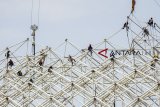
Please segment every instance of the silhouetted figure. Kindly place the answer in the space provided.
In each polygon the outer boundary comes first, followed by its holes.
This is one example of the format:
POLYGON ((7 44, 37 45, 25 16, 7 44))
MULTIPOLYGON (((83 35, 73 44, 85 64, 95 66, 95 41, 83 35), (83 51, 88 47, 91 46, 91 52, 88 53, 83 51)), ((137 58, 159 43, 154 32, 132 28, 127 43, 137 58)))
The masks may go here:
POLYGON ((53 68, 51 65, 48 70, 49 73, 51 73, 53 68))
POLYGON ((22 72, 20 71, 18 71, 17 74, 18 76, 22 76, 22 72))
POLYGON ((155 68, 155 62, 153 60, 151 63, 151 67, 154 68, 155 68))
POLYGON ((8 64, 11 68, 14 64, 12 60, 10 59, 8 63, 8 64))
POLYGON ((154 55, 154 57, 153 57, 155 62, 157 62, 159 58, 159 56, 158 55, 154 55))
POLYGON ((88 48, 89 53, 90 51, 91 57, 93 52, 93 46, 92 48, 91 43, 88 48))
POLYGON ((73 59, 69 54, 68 61, 70 61, 73 67, 73 63, 76 62, 75 59, 73 59))
POLYGON ((42 66, 44 65, 45 60, 46 56, 44 52, 44 51, 43 49, 40 53, 41 58, 40 59, 38 62, 39 65, 42 66))
POLYGON ((143 31, 144 35, 147 35, 148 37, 149 33, 148 28, 147 30, 144 26, 143 31))
POLYGON ((33 83, 33 80, 32 79, 28 80, 33 83))
POLYGON ((41 60, 38 62, 41 67, 43 64, 42 60, 41 60))
POLYGON ((127 32, 129 30, 128 21, 125 23, 124 24, 122 29, 125 29, 126 27, 127 32))
POLYGON ((149 22, 148 20, 148 25, 152 26, 153 28, 153 18, 150 18, 149 22))
POLYGON ((44 56, 38 61, 40 62, 38 62, 40 66, 44 66, 43 65, 45 61, 45 56, 44 56))
POLYGON ((7 59, 10 57, 10 52, 9 49, 5 55, 7 59))

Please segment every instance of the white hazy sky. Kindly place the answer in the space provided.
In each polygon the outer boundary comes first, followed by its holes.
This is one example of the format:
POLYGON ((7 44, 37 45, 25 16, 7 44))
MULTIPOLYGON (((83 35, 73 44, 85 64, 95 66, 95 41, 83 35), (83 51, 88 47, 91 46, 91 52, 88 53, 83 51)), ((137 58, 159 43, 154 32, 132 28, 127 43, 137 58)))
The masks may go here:
MULTIPOLYGON (((39 29, 37 33, 37 43, 44 45, 48 45, 54 47, 63 42, 67 38, 72 42, 80 47, 84 48, 90 43, 94 44, 99 42, 108 37, 115 32, 121 28, 126 20, 126 18, 129 14, 131 10, 131 0, 41 0, 39 19, 39 29)), ((0 0, 0 38, 1 36, 0 43, 1 43, 0 48, 1 49, 8 46, 8 45, 13 44, 26 39, 26 38, 30 37, 31 29, 30 31, 31 19, 31 7, 32 0, 0 0)), ((139 21, 143 22, 148 21, 149 18, 152 17, 160 24, 160 11, 159 13, 160 7, 152 0, 136 0, 136 6, 134 14, 138 19, 139 21)), ((37 24, 37 16, 38 0, 34 0, 33 24, 37 24)), ((123 35, 121 34, 117 36, 121 39, 123 35)), ((160 3, 160 0, 156 1, 160 3)), ((120 40, 122 44, 124 42, 120 40)))

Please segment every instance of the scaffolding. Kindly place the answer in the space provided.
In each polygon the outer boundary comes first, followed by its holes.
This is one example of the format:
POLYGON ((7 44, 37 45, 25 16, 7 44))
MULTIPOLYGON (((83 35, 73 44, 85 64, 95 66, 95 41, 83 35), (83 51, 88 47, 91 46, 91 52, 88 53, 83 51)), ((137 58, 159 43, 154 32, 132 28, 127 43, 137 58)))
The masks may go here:
MULTIPOLYGON (((127 22, 129 25, 124 27, 121 31, 126 31, 128 39, 128 48, 122 49, 116 48, 108 39, 104 39, 101 43, 93 44, 91 50, 87 48, 81 49, 68 40, 67 39, 61 44, 57 48, 45 47, 39 51, 35 51, 35 37, 33 42, 28 39, 0 51, 0 107, 160 107, 160 62, 159 58, 160 44, 160 30, 157 23, 155 26, 151 26, 146 23, 143 28, 132 19, 128 17, 127 22), (30 42, 32 45, 32 53, 28 52, 30 48, 30 42), (131 25, 137 28, 132 30, 131 25)), ((120 36, 116 32, 115 35, 120 36)))

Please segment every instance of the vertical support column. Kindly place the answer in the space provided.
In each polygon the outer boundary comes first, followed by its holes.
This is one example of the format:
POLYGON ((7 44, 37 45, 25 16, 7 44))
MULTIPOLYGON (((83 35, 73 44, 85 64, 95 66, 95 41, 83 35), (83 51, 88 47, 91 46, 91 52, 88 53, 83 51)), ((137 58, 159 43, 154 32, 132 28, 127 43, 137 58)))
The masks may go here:
POLYGON ((8 96, 9 84, 8 82, 10 81, 6 79, 9 77, 9 69, 8 64, 10 56, 10 51, 8 47, 7 46, 5 55, 6 59, 6 72, 4 76, 4 82, 3 80, 4 84, 4 89, 3 94, 6 96, 4 96, 7 102, 7 105, 5 106, 8 106, 9 102, 8 96))
POLYGON ((32 52, 35 57, 36 48, 35 45, 36 47, 35 42, 35 32, 38 28, 38 26, 34 24, 35 25, 31 25, 31 30, 33 31, 31 36, 33 36, 32 48, 32 52))
MULTIPOLYGON (((105 47, 106 50, 107 46, 106 48, 107 45, 107 39, 104 39, 105 47)), ((107 53, 107 51, 105 51, 105 56, 107 53)), ((105 59, 107 58, 106 56, 105 59)))
MULTIPOLYGON (((31 25, 31 28, 32 32, 31 36, 33 36, 32 45, 32 52, 34 59, 33 57, 34 62, 34 66, 36 65, 35 62, 35 56, 36 50, 35 37, 36 34, 35 33, 38 28, 38 26, 34 24, 35 25, 31 25)), ((33 73, 30 73, 30 77, 31 76, 29 81, 33 83, 33 81, 35 77, 36 72, 34 70, 33 73)), ((29 85, 30 87, 30 82, 29 85)), ((36 68, 34 68, 34 69, 35 69, 36 68)))

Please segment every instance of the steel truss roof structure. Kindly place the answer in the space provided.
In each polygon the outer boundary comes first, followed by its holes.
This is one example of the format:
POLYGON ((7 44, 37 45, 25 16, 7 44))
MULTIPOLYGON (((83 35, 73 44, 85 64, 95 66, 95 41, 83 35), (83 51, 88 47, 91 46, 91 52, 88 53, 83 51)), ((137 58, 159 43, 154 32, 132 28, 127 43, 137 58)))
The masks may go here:
POLYGON ((136 30, 130 28, 126 31, 129 38, 130 43, 130 48, 120 50, 127 50, 131 51, 140 50, 144 51, 147 54, 130 55, 130 54, 114 56, 106 58, 98 54, 100 50, 110 47, 110 50, 119 50, 111 44, 107 38, 103 42, 93 45, 93 52, 91 56, 90 52, 86 49, 79 49, 72 43, 66 39, 58 48, 53 49, 49 47, 46 47, 33 55, 31 55, 27 52, 30 40, 28 39, 15 45, 1 51, 0 54, 0 107, 160 107, 160 62, 159 58, 160 44, 159 38, 160 30, 157 25, 153 27, 148 25, 145 28, 149 30, 149 34, 145 33, 143 28, 137 24, 131 19, 128 21, 133 24, 134 27, 137 27, 136 30), (74 61, 69 60, 69 52, 75 53, 71 55, 74 61), (5 54, 10 51, 10 55, 7 59, 5 54), (11 66, 9 63, 10 59, 13 61, 14 65, 11 66), (130 34, 134 35, 132 39, 130 34), (71 49, 67 50, 68 46, 71 49), (148 49, 151 53, 147 52, 148 49), (64 52, 64 56, 62 55, 64 52))

